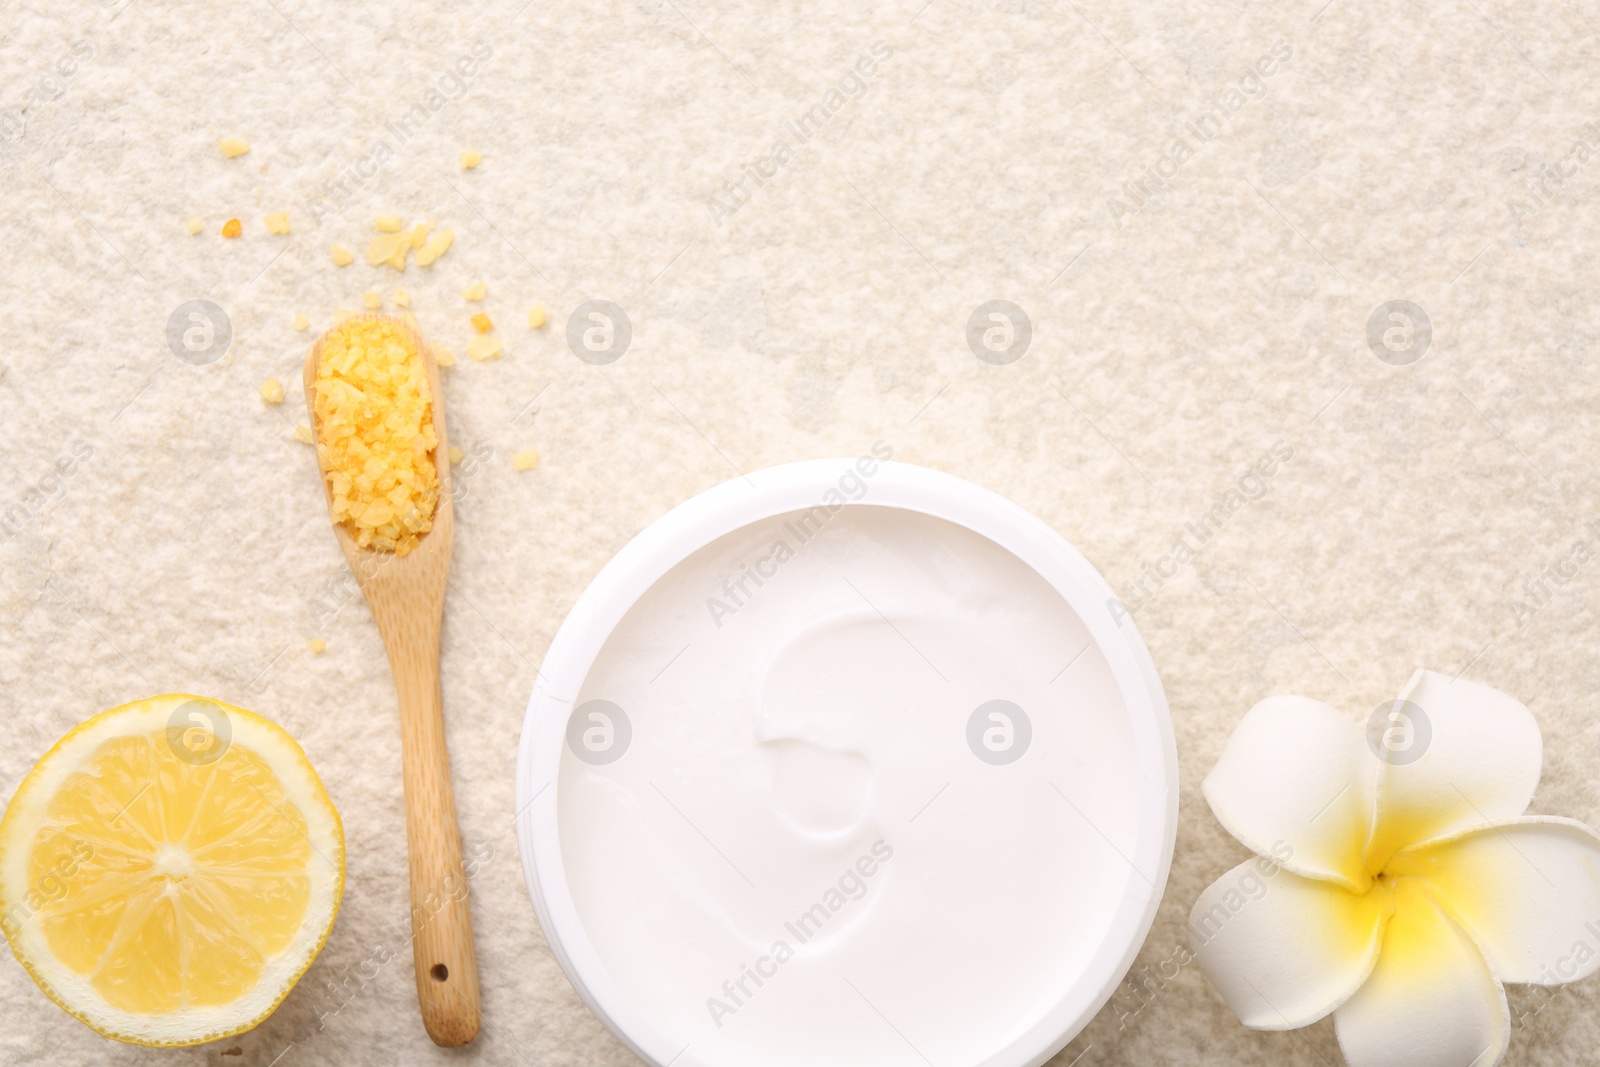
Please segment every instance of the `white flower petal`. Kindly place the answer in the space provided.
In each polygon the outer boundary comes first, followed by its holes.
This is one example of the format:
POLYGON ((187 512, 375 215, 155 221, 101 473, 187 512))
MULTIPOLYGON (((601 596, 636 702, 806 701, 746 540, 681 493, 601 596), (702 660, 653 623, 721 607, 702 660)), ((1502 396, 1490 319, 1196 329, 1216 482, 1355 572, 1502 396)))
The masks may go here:
POLYGON ((1422 877, 1454 918, 1467 930, 1483 953, 1492 971, 1502 982, 1553 985, 1576 980, 1600 970, 1600 835, 1582 823, 1565 819, 1529 817, 1469 831, 1451 838, 1403 850, 1390 861, 1388 874, 1422 877))
POLYGON ((1394 883, 1395 911, 1387 926, 1377 965, 1371 977, 1335 1014, 1337 1036, 1349 1067, 1494 1067, 1505 1053, 1510 1037, 1510 1018, 1504 991, 1467 935, 1442 911, 1419 879, 1405 878, 1394 883))
POLYGON ((1464 830, 1483 823, 1516 818, 1524 813, 1538 783, 1542 764, 1542 737, 1530 710, 1513 697, 1484 685, 1429 671, 1418 671, 1400 697, 1421 709, 1426 719, 1417 734, 1420 756, 1408 763, 1392 758, 1380 764, 1376 825, 1366 850, 1367 869, 1381 870, 1391 856, 1403 847, 1464 830))
POLYGON ((1371 883, 1361 857, 1372 824, 1378 763, 1353 722, 1328 704, 1302 697, 1278 696, 1260 701, 1244 716, 1203 785, 1203 792, 1217 818, 1230 833, 1253 850, 1304 876, 1335 881, 1359 892, 1371 883))
POLYGON ((1323 881, 1302 878, 1257 857, 1232 870, 1203 892, 1190 915, 1189 937, 1202 970, 1246 1027, 1276 1031, 1301 1027, 1322 1018, 1353 994, 1371 974, 1392 900, 1389 892, 1381 887, 1360 895, 1323 881))

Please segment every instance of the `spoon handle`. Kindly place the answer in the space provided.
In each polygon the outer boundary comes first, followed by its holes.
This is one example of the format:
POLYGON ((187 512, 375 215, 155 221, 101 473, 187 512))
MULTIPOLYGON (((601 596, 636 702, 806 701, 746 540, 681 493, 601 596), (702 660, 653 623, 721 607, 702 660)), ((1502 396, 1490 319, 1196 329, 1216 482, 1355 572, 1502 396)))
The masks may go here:
POLYGON ((468 896, 445 737, 439 671, 439 623, 419 620, 385 636, 397 693, 402 734, 403 772, 409 846, 414 964, 421 1014, 429 1036, 438 1046, 453 1047, 472 1041, 480 1025, 479 983, 468 896))

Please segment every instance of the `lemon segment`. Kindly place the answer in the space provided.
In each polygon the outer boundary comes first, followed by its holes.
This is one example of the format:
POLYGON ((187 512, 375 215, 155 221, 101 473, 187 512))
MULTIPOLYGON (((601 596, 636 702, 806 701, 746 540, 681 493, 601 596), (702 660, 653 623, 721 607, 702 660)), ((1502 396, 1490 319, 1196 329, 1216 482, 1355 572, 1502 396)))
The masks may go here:
POLYGON ((53 1001, 106 1037, 161 1047, 194 1044, 242 1032, 268 1017, 314 960, 331 928, 344 888, 344 841, 339 817, 303 751, 280 727, 242 708, 177 693, 128 704, 93 717, 63 738, 25 778, 0 822, 0 925, 18 958, 53 1001))

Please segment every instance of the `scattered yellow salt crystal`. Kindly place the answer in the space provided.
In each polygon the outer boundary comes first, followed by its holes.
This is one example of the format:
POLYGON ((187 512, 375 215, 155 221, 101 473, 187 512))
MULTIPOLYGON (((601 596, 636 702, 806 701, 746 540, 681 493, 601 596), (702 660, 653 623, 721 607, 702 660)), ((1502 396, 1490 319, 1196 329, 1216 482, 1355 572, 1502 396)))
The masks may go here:
POLYGON ((186 232, 190 235, 195 235, 201 232, 203 228, 203 222, 199 217, 189 219, 185 226, 186 232))
POLYGON ((395 289, 391 295, 392 301, 398 306, 404 308, 408 308, 410 303, 410 298, 408 292, 403 289, 395 289))
POLYGON ((309 326, 309 321, 306 316, 300 313, 296 313, 293 318, 292 323, 292 328, 297 331, 305 331, 309 326))
POLYGON ((276 377, 269 377, 257 388, 262 399, 268 403, 276 405, 282 403, 284 399, 284 391, 281 383, 276 377))
POLYGON ((224 223, 221 232, 222 236, 226 238, 236 238, 240 236, 242 232, 242 225, 239 219, 235 218, 231 218, 224 223))
POLYGON ((483 156, 479 153, 471 150, 460 153, 460 164, 463 169, 473 169, 481 163, 483 156))
POLYGON ((284 212, 274 212, 266 215, 263 220, 268 233, 283 235, 289 234, 290 230, 289 216, 284 212))
POLYGON ((431 527, 440 489, 434 453, 437 446, 428 378, 415 335, 398 323, 384 318, 363 318, 341 325, 324 339, 311 398, 319 428, 318 460, 325 476, 333 520, 346 526, 359 546, 406 555, 431 527))
POLYGON ((225 158, 233 158, 250 152, 250 145, 240 138, 228 137, 218 141, 218 147, 225 158))
POLYGON ((472 316, 471 322, 479 333, 487 333, 494 328, 492 321, 487 314, 481 312, 472 316))
POLYGON ((481 301, 486 295, 486 287, 482 280, 474 283, 464 290, 462 294, 463 298, 469 301, 481 301))
POLYGON ((402 321, 413 329, 419 329, 416 318, 413 313, 407 310, 400 316, 402 321))
POLYGON ((501 341, 495 338, 483 337, 475 337, 468 341, 467 350, 468 356, 476 361, 497 360, 503 350, 503 345, 501 341))
POLYGON ((544 326, 547 320, 547 316, 545 308, 541 305, 535 305, 529 312, 528 317, 528 321, 530 329, 538 329, 544 326))
POLYGON ((421 249, 428 237, 429 232, 431 228, 431 222, 421 222, 413 230, 411 236, 411 245, 413 249, 421 249))
POLYGON ((368 290, 363 295, 363 303, 366 308, 371 309, 377 309, 381 307, 382 303, 382 295, 376 290, 368 290))
POLYGON ((347 265, 353 261, 353 254, 341 245, 335 243, 332 247, 331 251, 333 262, 338 266, 342 267, 347 265))
POLYGON ((374 222, 375 228, 379 231, 385 233, 398 233, 402 228, 401 220, 397 215, 391 214, 377 217, 374 222))
POLYGON ((435 360, 436 365, 441 366, 452 366, 456 364, 456 360, 452 352, 447 348, 440 346, 434 346, 435 360))
POLYGON ((447 251, 453 240, 453 231, 443 230, 427 238, 422 248, 416 252, 417 265, 425 267, 430 265, 447 251))
POLYGON ((450 463, 453 465, 458 464, 464 456, 463 450, 459 446, 451 445, 448 451, 450 463))
POLYGON ((312 444, 313 439, 309 427, 304 423, 299 423, 295 425, 292 436, 295 441, 307 444, 312 444))
POLYGON ((513 465, 516 470, 521 472, 533 469, 539 464, 539 454, 535 449, 516 452, 513 457, 513 465))
POLYGON ((366 250, 367 263, 374 266, 387 262, 393 265, 393 258, 399 251, 403 263, 405 254, 409 249, 409 237, 396 233, 386 233, 372 239, 366 250))
POLYGON ((309 641, 307 646, 310 652, 315 655, 321 654, 326 648, 326 642, 320 638, 314 638, 309 641))

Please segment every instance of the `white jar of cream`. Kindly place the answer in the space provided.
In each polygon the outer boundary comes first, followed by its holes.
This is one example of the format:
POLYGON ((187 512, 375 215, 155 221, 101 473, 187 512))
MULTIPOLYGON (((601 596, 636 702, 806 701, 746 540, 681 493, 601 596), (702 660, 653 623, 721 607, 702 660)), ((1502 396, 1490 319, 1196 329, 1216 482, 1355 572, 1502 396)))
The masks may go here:
POLYGON ((584 1001, 630 1050, 655 1067, 927 1067, 1021 1067, 1043 1063, 1077 1033, 1116 989, 1149 929, 1168 873, 1176 825, 1176 753, 1164 695, 1145 648, 1102 577, 1052 529, 1008 500, 950 475, 890 461, 881 443, 872 455, 789 464, 730 481, 683 504, 642 532, 603 569, 559 629, 530 700, 518 758, 518 831, 529 888, 549 944, 584 1001))

